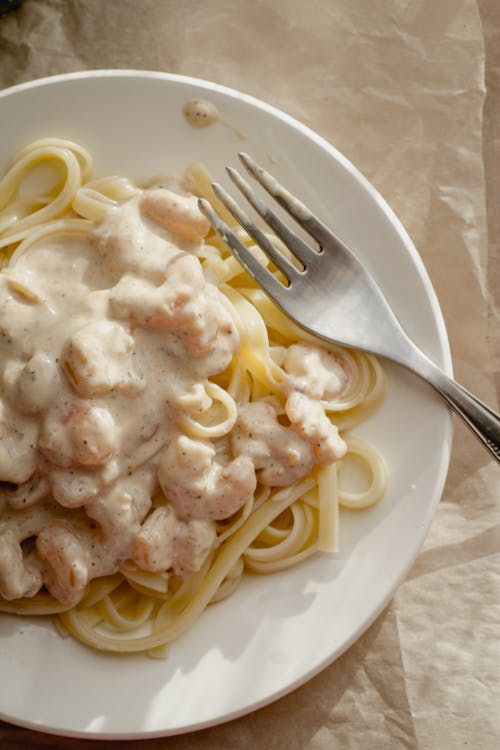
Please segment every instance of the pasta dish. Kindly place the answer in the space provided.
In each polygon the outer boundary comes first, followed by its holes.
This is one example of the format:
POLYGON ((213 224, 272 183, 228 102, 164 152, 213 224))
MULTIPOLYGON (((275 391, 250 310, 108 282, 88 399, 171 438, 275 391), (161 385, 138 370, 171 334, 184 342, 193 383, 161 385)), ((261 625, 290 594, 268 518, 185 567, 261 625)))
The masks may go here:
MULTIPOLYGON (((91 157, 83 147, 65 140, 49 138, 31 143, 16 156, 0 182, 0 612, 55 616, 63 629, 90 647, 105 651, 162 653, 198 618, 206 606, 233 593, 244 574, 276 573, 320 551, 336 551, 339 543, 339 508, 365 509, 383 497, 386 479, 383 464, 376 451, 349 432, 379 405, 384 389, 383 369, 373 356, 322 343, 287 319, 245 273, 198 209, 197 197, 205 197, 227 218, 211 189, 208 175, 200 165, 189 166, 182 178, 164 177, 141 186, 124 177, 93 178, 91 157), (361 492, 343 487, 342 468, 350 455, 365 463, 370 480, 361 492)), ((266 265, 271 263, 241 229, 240 237, 266 265)))

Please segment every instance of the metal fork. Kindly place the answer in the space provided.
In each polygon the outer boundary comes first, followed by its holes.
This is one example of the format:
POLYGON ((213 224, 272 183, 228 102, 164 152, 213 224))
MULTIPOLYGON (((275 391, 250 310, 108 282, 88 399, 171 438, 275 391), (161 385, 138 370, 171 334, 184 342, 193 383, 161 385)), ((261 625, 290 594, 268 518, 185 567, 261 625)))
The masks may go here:
POLYGON ((272 231, 284 244, 299 263, 293 263, 284 255, 218 183, 211 184, 215 193, 230 213, 267 255, 287 279, 287 286, 265 268, 205 199, 198 200, 200 209, 249 274, 278 306, 300 326, 324 340, 383 356, 407 368, 426 381, 442 396, 452 410, 457 413, 495 458, 500 462, 500 417, 489 407, 449 377, 425 355, 407 336, 374 280, 351 250, 304 205, 248 155, 240 152, 240 160, 248 172, 293 218, 317 244, 317 248, 311 246, 288 227, 256 193, 245 179, 234 169, 226 167, 229 177, 272 231))

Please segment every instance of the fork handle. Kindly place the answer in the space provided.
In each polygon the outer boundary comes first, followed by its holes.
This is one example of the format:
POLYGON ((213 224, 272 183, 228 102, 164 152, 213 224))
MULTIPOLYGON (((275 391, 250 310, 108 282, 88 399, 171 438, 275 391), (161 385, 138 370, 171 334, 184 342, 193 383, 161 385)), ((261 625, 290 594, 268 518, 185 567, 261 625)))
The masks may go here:
POLYGON ((423 359, 411 368, 414 372, 427 380, 444 399, 452 410, 462 419, 498 462, 500 462, 500 416, 484 403, 447 375, 426 357, 422 355, 423 359))

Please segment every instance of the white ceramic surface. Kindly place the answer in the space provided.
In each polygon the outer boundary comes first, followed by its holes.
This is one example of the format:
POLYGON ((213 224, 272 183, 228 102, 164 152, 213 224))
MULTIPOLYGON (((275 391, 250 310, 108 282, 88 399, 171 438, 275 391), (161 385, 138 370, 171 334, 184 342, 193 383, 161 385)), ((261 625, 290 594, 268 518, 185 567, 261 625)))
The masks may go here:
MULTIPOLYGON (((296 569, 267 578, 249 578, 231 598, 210 608, 190 631, 175 644, 165 662, 140 656, 113 657, 95 653, 58 634, 50 624, 0 615, 0 717, 18 724, 66 735, 129 738, 174 734, 222 722, 268 703, 308 680, 346 650, 379 614, 406 575, 421 546, 442 491, 448 465, 451 440, 451 418, 445 407, 427 386, 396 366, 388 366, 388 395, 380 411, 356 432, 373 440, 385 457, 389 472, 389 489, 381 504, 363 513, 341 513, 341 554, 317 557, 296 569)), ((383 200, 353 166, 327 142, 285 114, 246 95, 206 82, 167 74, 126 71, 96 71, 35 81, 0 93, 0 170, 18 149, 33 139, 50 135, 70 138, 89 148, 95 159, 95 174, 120 173, 140 180, 164 172, 180 174, 190 161, 203 161, 215 179, 226 183, 224 164, 237 164, 237 152, 243 148, 271 170, 354 246, 377 278, 405 328, 421 348, 451 373, 450 353, 439 306, 422 262, 406 233, 383 200), (225 121, 202 130, 191 127, 182 116, 183 103, 196 96, 212 101, 225 121)))

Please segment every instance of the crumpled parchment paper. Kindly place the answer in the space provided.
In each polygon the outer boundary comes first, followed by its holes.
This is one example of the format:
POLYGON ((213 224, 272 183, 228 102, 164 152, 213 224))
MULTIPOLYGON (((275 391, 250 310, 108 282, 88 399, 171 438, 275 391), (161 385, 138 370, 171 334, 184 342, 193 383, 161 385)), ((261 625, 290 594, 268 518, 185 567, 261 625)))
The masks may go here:
MULTIPOLYGON (((495 407, 494 366, 498 369, 498 314, 492 303, 497 260, 488 254, 483 155, 484 35, 475 0, 223 0, 143 0, 24 0, 19 11, 0 18, 0 87, 43 76, 91 68, 145 68, 199 76, 246 91, 287 111, 326 137, 369 177, 399 216, 422 255, 438 295, 448 328, 457 380, 495 407)), ((324 749, 495 750, 500 746, 500 550, 499 474, 496 466, 465 428, 457 424, 450 471, 443 498, 422 552, 394 600, 359 641, 334 664, 297 691, 260 711, 216 728, 181 737, 127 742, 129 748, 213 749, 222 748, 324 749)), ((0 723, 0 745, 3 750, 64 747, 100 747, 101 742, 51 737, 0 723)), ((500 17, 490 0, 480 0, 491 45, 500 17)), ((494 126, 489 123, 486 157, 494 158, 494 126)), ((495 180, 489 160, 485 174, 495 180)), ((119 747, 122 743, 106 742, 102 747, 119 747)))

